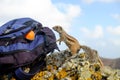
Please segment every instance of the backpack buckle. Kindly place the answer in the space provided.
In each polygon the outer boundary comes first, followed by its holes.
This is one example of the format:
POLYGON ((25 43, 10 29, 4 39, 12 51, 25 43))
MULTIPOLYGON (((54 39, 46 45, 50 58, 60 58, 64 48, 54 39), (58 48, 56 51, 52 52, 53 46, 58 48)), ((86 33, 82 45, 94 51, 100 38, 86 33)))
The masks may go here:
POLYGON ((5 46, 8 46, 9 42, 6 42, 5 46))
POLYGON ((10 32, 11 30, 12 32, 12 29, 8 29, 4 31, 4 34, 6 34, 10 32))

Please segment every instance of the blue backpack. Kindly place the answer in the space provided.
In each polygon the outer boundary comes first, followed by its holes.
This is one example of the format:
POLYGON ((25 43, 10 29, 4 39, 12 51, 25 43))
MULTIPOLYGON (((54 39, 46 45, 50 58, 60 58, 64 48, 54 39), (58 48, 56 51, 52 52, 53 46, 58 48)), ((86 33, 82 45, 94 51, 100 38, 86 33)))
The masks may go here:
POLYGON ((28 80, 45 66, 45 60, 44 60, 46 56, 49 52, 53 52, 55 48, 56 49, 59 50, 56 43, 56 38, 52 30, 47 27, 43 27, 41 23, 30 18, 21 18, 19 19, 15 19, 8 22, 2 26, 0 28, 0 75, 11 72, 14 72, 18 79, 23 80, 28 80), (25 36, 30 30, 34 31, 35 35, 35 36, 34 40, 27 40, 25 37, 25 36), (21 67, 27 66, 28 65, 32 66, 29 73, 25 73, 22 69, 21 67))

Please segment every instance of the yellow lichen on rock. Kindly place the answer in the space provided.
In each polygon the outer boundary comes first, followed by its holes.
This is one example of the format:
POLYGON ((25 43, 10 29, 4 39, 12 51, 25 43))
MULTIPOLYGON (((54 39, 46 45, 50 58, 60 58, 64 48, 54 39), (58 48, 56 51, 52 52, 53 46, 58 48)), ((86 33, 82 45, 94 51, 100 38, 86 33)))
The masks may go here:
POLYGON ((67 75, 67 73, 65 69, 61 69, 61 71, 60 69, 56 75, 56 78, 59 80, 66 77, 67 75))
POLYGON ((102 77, 101 72, 97 72, 99 71, 95 72, 91 75, 92 80, 102 80, 102 77))
MULTIPOLYGON (((105 67, 101 69, 100 63, 98 62, 92 63, 91 64, 87 58, 86 59, 85 53, 79 53, 73 56, 70 56, 70 52, 66 50, 64 51, 63 51, 56 53, 51 54, 46 56, 46 67, 43 68, 45 69, 41 69, 43 70, 39 72, 30 80, 120 80, 120 70, 116 70, 109 67, 105 67)), ((13 80, 17 80, 14 78, 10 79, 13 80)), ((4 78, 3 80, 5 80, 4 78)))
MULTIPOLYGON (((64 50, 66 51, 63 51, 58 53, 52 54, 48 56, 47 57, 46 59, 47 65, 45 70, 50 72, 48 73, 52 75, 46 78, 48 79, 42 78, 42 80, 103 80, 101 79, 108 80, 112 80, 110 79, 116 80, 120 80, 120 75, 117 74, 119 73, 116 73, 112 74, 111 71, 115 71, 114 70, 107 68, 108 69, 104 68, 106 69, 101 69, 100 63, 96 63, 96 62, 91 64, 87 58, 85 57, 85 53, 82 53, 72 56, 71 57, 69 53, 71 52, 64 50), (65 57, 64 55, 65 52, 65 57), (105 77, 106 79, 103 78, 105 77), (55 64, 56 63, 58 64, 55 64)), ((39 76, 39 75, 41 72, 37 74, 32 78, 34 78, 35 76, 39 76)), ((44 75, 40 76, 42 77, 46 75, 45 73, 44 75)), ((40 78, 38 79, 36 80, 41 80, 40 79, 40 78)), ((37 79, 34 79, 31 80, 35 80, 37 79)))

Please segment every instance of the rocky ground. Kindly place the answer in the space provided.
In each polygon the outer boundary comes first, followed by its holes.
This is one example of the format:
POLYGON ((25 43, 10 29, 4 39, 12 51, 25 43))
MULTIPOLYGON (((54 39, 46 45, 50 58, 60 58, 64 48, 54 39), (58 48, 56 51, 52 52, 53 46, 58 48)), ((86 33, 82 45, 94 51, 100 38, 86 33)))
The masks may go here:
POLYGON ((46 59, 47 65, 45 69, 34 76, 31 80, 120 80, 120 70, 118 69, 112 69, 111 67, 107 66, 101 67, 99 63, 90 63, 89 60, 86 59, 85 54, 86 53, 80 53, 74 56, 71 56, 71 53, 69 51, 65 50, 66 51, 58 52, 53 54, 49 54, 46 59))
MULTIPOLYGON (((34 76, 31 80, 120 80, 120 69, 114 69, 109 66, 104 66, 102 68, 99 62, 91 63, 90 62, 86 57, 85 53, 84 52, 77 54, 73 56, 71 56, 71 52, 67 51, 69 50, 65 50, 63 51, 50 54, 48 54, 45 60, 46 60, 46 67, 41 71, 34 76)), ((14 77, 10 80, 17 80, 14 77)), ((3 80, 7 80, 9 79, 5 79, 3 80)), ((25 71, 28 72, 30 71, 25 71)), ((102 60, 103 62, 103 59, 102 60)), ((106 62, 107 64, 107 61, 106 62)))

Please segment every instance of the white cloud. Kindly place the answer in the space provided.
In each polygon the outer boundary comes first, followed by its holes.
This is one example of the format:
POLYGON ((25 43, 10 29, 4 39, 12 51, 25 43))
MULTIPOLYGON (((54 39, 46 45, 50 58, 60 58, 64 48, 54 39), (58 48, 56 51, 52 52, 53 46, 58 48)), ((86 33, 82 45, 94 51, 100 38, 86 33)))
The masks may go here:
POLYGON ((82 0, 82 2, 89 4, 95 3, 96 2, 105 3, 109 3, 120 2, 120 0, 82 0))
POLYGON ((114 45, 116 46, 120 46, 120 26, 117 26, 115 27, 110 26, 106 28, 106 30, 109 34, 110 32, 110 38, 108 38, 109 42, 114 45))
POLYGON ((116 46, 120 46, 120 39, 114 39, 110 40, 111 43, 116 46))
MULTIPOLYGON (((68 6, 66 6, 65 11, 67 12, 65 13, 60 11, 51 1, 52 0, 1 0, 0 5, 0 21, 1 21, 0 25, 4 23, 9 20, 20 17, 30 17, 35 19, 43 23, 43 25, 52 27, 52 26, 56 25, 60 25, 64 26, 64 28, 68 30, 70 26, 73 19, 78 16, 81 12, 80 12, 81 10, 79 6, 73 5, 72 4, 68 6)), ((69 4, 65 4, 67 5, 69 4)))
POLYGON ((120 0, 98 0, 99 2, 108 3, 116 2, 120 2, 120 0))
POLYGON ((115 19, 119 21, 120 21, 120 14, 117 13, 115 14, 110 15, 115 19))
POLYGON ((106 47, 107 44, 106 41, 100 41, 96 43, 97 46, 106 47))
POLYGON ((114 41, 114 43, 116 46, 120 46, 120 40, 116 40, 118 41, 114 41))
POLYGON ((77 6, 72 5, 68 5, 70 6, 66 7, 68 17, 73 17, 73 18, 78 16, 79 14, 80 16, 81 8, 80 10, 79 6, 75 5, 77 6), (68 9, 67 10, 67 8, 68 8, 68 9))
POLYGON ((94 0, 82 0, 82 2, 89 4, 93 3, 94 2, 96 1, 94 0))
POLYGON ((120 37, 120 26, 115 27, 109 26, 108 28, 107 26, 107 31, 112 34, 115 35, 119 35, 120 37))
POLYGON ((81 28, 82 33, 86 36, 84 37, 93 38, 99 38, 103 37, 103 30, 102 26, 98 25, 97 25, 94 30, 91 30, 85 27, 81 28))

